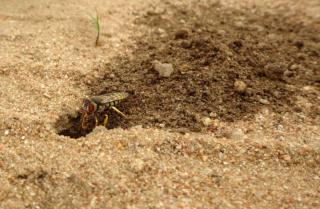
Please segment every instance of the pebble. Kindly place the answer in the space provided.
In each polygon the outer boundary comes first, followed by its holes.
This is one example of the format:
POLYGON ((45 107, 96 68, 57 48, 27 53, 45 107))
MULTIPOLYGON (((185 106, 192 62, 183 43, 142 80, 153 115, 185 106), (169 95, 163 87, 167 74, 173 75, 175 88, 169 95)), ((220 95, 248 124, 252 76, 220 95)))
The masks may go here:
POLYGON ((270 104, 270 102, 268 101, 269 100, 263 99, 262 98, 258 100, 259 102, 266 105, 270 104))
POLYGON ((137 125, 132 128, 139 129, 143 129, 142 125, 137 125))
POLYGON ((254 95, 254 89, 250 88, 247 88, 246 93, 245 91, 246 95, 250 96, 254 95))
POLYGON ((280 98, 281 94, 279 91, 276 90, 272 92, 272 95, 277 98, 280 98))
POLYGON ((236 128, 232 130, 228 133, 227 132, 227 137, 234 140, 243 140, 245 136, 245 135, 242 129, 240 128, 236 128))
POLYGON ((174 70, 173 66, 171 65, 173 64, 166 63, 162 63, 156 60, 152 63, 154 64, 154 69, 158 72, 161 77, 170 77, 174 70))
POLYGON ((291 156, 289 155, 284 155, 282 156, 283 160, 284 160, 288 162, 291 160, 291 156))
POLYGON ((265 27, 264 27, 260 25, 252 25, 250 28, 259 32, 261 32, 265 30, 265 27))
POLYGON ((312 86, 305 86, 301 89, 304 91, 311 92, 316 91, 314 87, 312 86))
POLYGON ((135 159, 132 163, 132 165, 131 166, 134 171, 138 172, 142 170, 143 170, 144 166, 144 161, 140 159, 135 159))
POLYGON ((9 135, 9 130, 5 130, 4 134, 7 135, 9 135))
POLYGON ((204 155, 205 156, 201 156, 202 160, 202 161, 206 162, 208 160, 208 156, 204 155))
POLYGON ((284 131, 284 129, 283 125, 279 124, 280 125, 277 125, 276 129, 279 131, 284 131))
POLYGON ((269 35, 268 33, 267 38, 274 41, 278 39, 278 36, 276 34, 272 33, 270 34, 269 35))
POLYGON ((293 72, 289 70, 285 70, 283 74, 285 77, 292 77, 293 76, 293 72))
POLYGON ((53 98, 49 95, 50 94, 45 93, 44 92, 43 96, 49 99, 53 98))
POLYGON ((296 99, 296 103, 298 106, 299 107, 307 109, 311 109, 312 107, 312 103, 310 103, 308 99, 300 96, 297 96, 296 99))
POLYGON ((212 124, 212 119, 208 118, 210 117, 206 117, 202 119, 202 121, 203 125, 208 127, 209 126, 212 124))
POLYGON ((225 35, 226 33, 226 31, 221 29, 216 31, 218 32, 217 33, 220 35, 225 35))
POLYGON ((181 30, 176 31, 175 35, 175 39, 184 39, 188 38, 189 34, 188 30, 184 29, 179 29, 181 30))
POLYGON ((234 90, 239 93, 241 93, 241 94, 246 92, 247 86, 248 85, 244 82, 239 80, 237 81, 235 81, 234 84, 234 90))
POLYGON ((227 50, 225 51, 226 55, 228 55, 229 57, 233 56, 233 53, 231 51, 227 50))
POLYGON ((299 69, 299 65, 295 64, 291 65, 289 69, 294 71, 295 70, 299 69))
POLYGON ((234 21, 234 26, 239 28, 243 28, 244 26, 244 22, 242 21, 236 21, 235 23, 234 21))
POLYGON ((181 47, 187 49, 191 48, 192 46, 191 42, 189 41, 182 41, 181 43, 181 47))
POLYGON ((301 60, 305 60, 306 59, 306 55, 303 53, 297 53, 297 58, 301 60))
POLYGON ((298 48, 300 49, 304 47, 304 42, 302 40, 298 40, 294 42, 294 45, 298 48))
POLYGON ((221 152, 219 152, 218 156, 220 160, 224 160, 224 154, 221 152))
POLYGON ((216 118, 217 117, 217 113, 213 112, 212 112, 208 115, 212 118, 216 118))
POLYGON ((264 68, 264 72, 265 76, 269 78, 270 79, 277 80, 281 79, 283 75, 285 70, 284 70, 285 68, 282 63, 271 63, 267 64, 264 68))
POLYGON ((160 28, 158 28, 158 32, 162 34, 166 32, 164 29, 160 28))

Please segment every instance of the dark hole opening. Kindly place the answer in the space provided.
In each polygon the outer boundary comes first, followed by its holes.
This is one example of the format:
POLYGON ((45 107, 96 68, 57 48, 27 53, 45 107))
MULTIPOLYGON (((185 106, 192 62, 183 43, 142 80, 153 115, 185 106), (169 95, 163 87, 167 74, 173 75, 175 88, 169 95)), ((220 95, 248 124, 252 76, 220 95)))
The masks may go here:
MULTIPOLYGON (((64 118, 66 117, 60 117, 62 118, 57 122, 57 126, 60 127, 65 127, 57 134, 61 135, 68 136, 72 138, 77 138, 85 136, 91 132, 92 132, 95 127, 95 118, 92 116, 88 118, 87 124, 87 128, 83 129, 81 126, 81 116, 79 112, 76 117, 68 116, 67 115, 65 120, 64 118)), ((129 118, 127 119, 121 116, 112 110, 109 109, 100 114, 97 114, 98 124, 98 125, 103 126, 104 119, 106 114, 108 115, 108 121, 109 121, 106 127, 104 128, 110 129, 117 128, 115 127, 120 127, 125 129, 132 125, 129 118)), ((120 104, 116 107, 118 108, 127 115, 125 110, 124 112, 123 108, 124 110, 124 104, 120 104)))

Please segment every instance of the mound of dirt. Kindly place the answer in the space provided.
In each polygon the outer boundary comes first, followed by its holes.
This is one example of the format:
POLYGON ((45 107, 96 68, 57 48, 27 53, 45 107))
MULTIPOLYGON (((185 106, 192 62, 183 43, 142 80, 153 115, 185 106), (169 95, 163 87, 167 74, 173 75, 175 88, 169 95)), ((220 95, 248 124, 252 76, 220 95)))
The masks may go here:
MULTIPOLYGON (((319 103, 315 94, 307 94, 301 89, 305 86, 311 86, 318 89, 320 79, 317 65, 319 57, 318 31, 314 25, 295 24, 294 17, 276 17, 271 14, 242 13, 237 10, 222 10, 219 4, 214 4, 206 6, 196 6, 190 10, 169 4, 170 9, 160 12, 147 12, 144 16, 137 19, 135 24, 143 24, 151 32, 142 36, 132 37, 138 41, 133 54, 116 58, 113 63, 105 66, 105 76, 89 87, 93 96, 115 91, 125 91, 131 94, 129 98, 120 108, 130 116, 130 121, 122 121, 112 113, 110 128, 121 126, 125 128, 132 125, 163 126, 182 132, 193 131, 197 132, 208 129, 202 122, 204 117, 212 117, 223 121, 250 120, 254 114, 264 106, 268 106, 281 117, 285 113, 290 113, 306 111, 297 104, 296 98, 300 96, 306 97, 315 104, 319 103), (155 63, 173 67, 173 73, 163 78, 155 67, 155 63), (242 83, 242 89, 237 89, 238 83, 242 83)), ((319 111, 305 112, 312 118, 319 116, 319 111)), ((77 134, 78 118, 73 121, 73 132, 77 134)), ((70 130, 66 130, 65 135, 72 135, 70 130)), ((314 106, 310 109, 319 110, 318 106, 314 106)))

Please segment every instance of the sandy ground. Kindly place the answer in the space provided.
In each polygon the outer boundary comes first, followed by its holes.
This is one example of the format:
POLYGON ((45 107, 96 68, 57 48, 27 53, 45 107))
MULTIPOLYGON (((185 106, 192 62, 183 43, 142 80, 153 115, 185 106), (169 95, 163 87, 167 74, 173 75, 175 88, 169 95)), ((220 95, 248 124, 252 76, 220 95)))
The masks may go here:
MULTIPOLYGON (((57 127, 57 121, 66 115, 76 115, 81 98, 90 95, 90 86, 104 77, 104 66, 113 64, 114 57, 130 55, 135 44, 132 36, 148 34, 148 28, 135 23, 136 18, 140 17, 148 11, 159 13, 165 6, 165 2, 146 0, 124 1, 61 1, 18 1, 0 0, 0 139, 0 208, 182 208, 320 208, 320 156, 319 115, 313 118, 301 114, 297 116, 285 115, 281 123, 276 123, 278 119, 270 109, 263 108, 255 114, 253 121, 239 120, 233 123, 214 120, 218 132, 182 133, 140 124, 126 130, 119 128, 108 130, 100 126, 85 137, 74 139, 57 134, 62 127, 57 127), (100 47, 94 47, 95 31, 89 15, 95 14, 96 7, 101 17, 102 30, 100 47), (224 127, 225 134, 219 134, 219 127, 224 127)), ((318 27, 320 4, 316 1, 270 1, 229 1, 222 2, 223 8, 237 8, 244 12, 258 10, 275 14, 296 14, 297 18, 306 24, 313 23, 314 27, 318 27)), ((319 105, 319 86, 308 85, 304 90, 309 94, 317 95, 318 100, 301 102, 306 109, 319 105)), ((173 4, 193 5, 188 1, 182 3, 174 0, 173 4)), ((200 1, 205 5, 214 1, 200 1)), ((315 39, 319 41, 320 37, 315 34, 315 39)))

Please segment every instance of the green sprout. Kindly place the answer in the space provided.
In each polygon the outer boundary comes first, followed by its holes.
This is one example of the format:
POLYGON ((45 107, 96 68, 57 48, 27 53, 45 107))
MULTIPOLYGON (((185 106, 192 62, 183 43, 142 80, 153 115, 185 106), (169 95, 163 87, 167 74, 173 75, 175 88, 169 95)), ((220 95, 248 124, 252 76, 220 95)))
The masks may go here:
POLYGON ((98 11, 96 11, 96 16, 94 17, 95 16, 91 16, 94 26, 97 32, 96 40, 95 42, 95 46, 98 46, 99 45, 100 31, 100 21, 98 13, 98 11))

